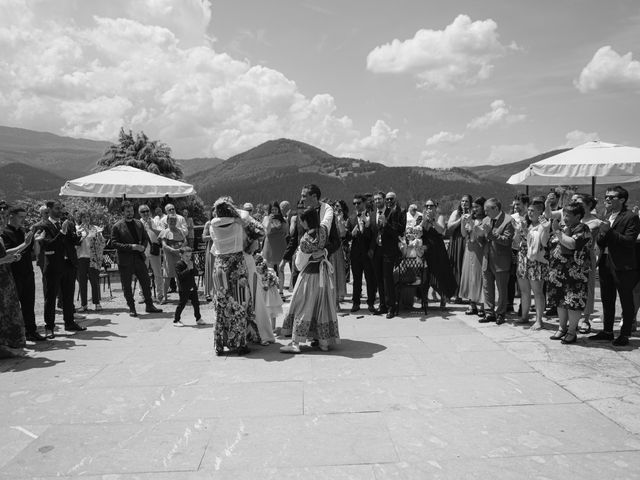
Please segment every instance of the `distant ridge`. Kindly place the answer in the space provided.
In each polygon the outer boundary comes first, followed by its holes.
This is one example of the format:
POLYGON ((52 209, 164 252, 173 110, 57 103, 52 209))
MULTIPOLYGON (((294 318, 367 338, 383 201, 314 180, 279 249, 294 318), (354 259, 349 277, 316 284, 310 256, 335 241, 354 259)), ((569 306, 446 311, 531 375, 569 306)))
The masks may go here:
POLYGON ((62 177, 39 168, 17 162, 14 162, 0 166, 0 198, 11 200, 28 197, 41 198, 45 198, 56 197, 65 181, 62 177))

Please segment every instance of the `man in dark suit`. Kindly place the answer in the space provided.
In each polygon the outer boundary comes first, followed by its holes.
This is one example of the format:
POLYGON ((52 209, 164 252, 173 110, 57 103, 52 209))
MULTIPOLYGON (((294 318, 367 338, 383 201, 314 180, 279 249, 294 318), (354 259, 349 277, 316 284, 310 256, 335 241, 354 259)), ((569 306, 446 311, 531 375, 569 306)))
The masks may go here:
POLYGON ((487 247, 483 258, 482 269, 484 284, 485 307, 486 317, 479 319, 480 323, 495 322, 499 325, 504 323, 507 305, 508 289, 508 283, 511 266, 512 252, 511 248, 515 230, 511 216, 503 212, 501 202, 495 198, 490 198, 485 203, 484 208, 487 216, 483 221, 482 226, 487 239, 487 247), (497 306, 496 303, 496 287, 497 289, 497 306))
POLYGON ((126 200, 122 205, 124 218, 113 225, 111 241, 118 254, 118 265, 124 296, 130 311, 130 316, 138 317, 132 290, 132 276, 135 275, 141 286, 147 313, 158 313, 163 311, 154 306, 151 291, 150 280, 146 264, 145 251, 150 241, 144 226, 140 221, 134 218, 134 206, 126 200))
POLYGON ((634 315, 633 290, 638 281, 638 276, 636 250, 636 240, 640 232, 640 221, 638 215, 627 209, 628 193, 626 189, 617 186, 606 191, 604 203, 606 220, 600 224, 596 241, 602 252, 599 261, 599 277, 603 310, 603 330, 597 334, 589 337, 589 340, 600 340, 613 341, 613 345, 620 346, 628 346, 634 315), (619 336, 614 339, 614 328, 616 292, 619 296, 622 309, 622 322, 619 336))
POLYGON ((366 210, 366 198, 362 195, 356 194, 353 199, 353 203, 355 211, 355 215, 349 218, 347 222, 347 240, 351 240, 350 257, 353 280, 353 284, 352 305, 351 312, 355 312, 359 311, 360 307, 362 287, 362 278, 364 273, 367 290, 367 302, 369 310, 372 314, 375 310, 376 284, 372 261, 369 255, 371 244, 372 233, 370 216, 366 210))
POLYGON ((11 268, 17 292, 20 302, 26 334, 26 340, 33 341, 43 341, 47 339, 38 333, 34 311, 35 299, 35 281, 32 258, 33 248, 33 233, 26 235, 23 227, 26 216, 26 210, 22 207, 11 207, 9 211, 9 222, 2 233, 2 237, 6 249, 11 249, 25 244, 26 248, 22 249, 20 260, 11 264, 11 268))
POLYGON ((380 314, 386 313, 386 317, 390 319, 397 315, 397 304, 395 283, 392 270, 402 255, 398 245, 399 239, 404 233, 406 220, 405 216, 396 202, 396 196, 395 192, 389 192, 385 195, 381 192, 377 192, 374 196, 374 203, 376 210, 374 214, 375 220, 372 224, 372 237, 371 246, 373 253, 373 263, 376 280, 380 296, 380 305, 375 313, 380 314))
POLYGON ((69 219, 62 221, 63 213, 63 205, 58 201, 49 201, 46 205, 49 212, 48 220, 38 223, 38 233, 34 238, 39 242, 43 260, 42 268, 45 303, 44 307, 45 333, 46 338, 54 338, 56 296, 61 292, 64 325, 66 331, 83 331, 87 328, 76 324, 74 317, 75 312, 74 297, 77 266, 77 255, 75 247, 81 243, 81 237, 77 235, 74 223, 69 219))

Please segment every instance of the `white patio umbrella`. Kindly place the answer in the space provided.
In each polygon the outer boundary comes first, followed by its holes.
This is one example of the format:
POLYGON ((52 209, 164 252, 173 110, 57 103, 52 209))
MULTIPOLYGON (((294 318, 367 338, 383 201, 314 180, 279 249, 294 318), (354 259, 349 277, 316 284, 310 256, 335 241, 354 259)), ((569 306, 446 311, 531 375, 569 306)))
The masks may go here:
POLYGON ((68 181, 61 187, 60 195, 84 197, 100 197, 115 198, 119 197, 140 198, 155 198, 167 196, 174 197, 183 197, 196 194, 193 185, 155 174, 129 166, 118 166, 113 168, 68 181))
POLYGON ((506 182, 510 184, 547 186, 560 185, 586 185, 591 184, 594 189, 596 182, 603 184, 614 184, 640 181, 640 148, 595 141, 591 141, 567 151, 558 154, 532 164, 524 170, 513 175, 506 182))

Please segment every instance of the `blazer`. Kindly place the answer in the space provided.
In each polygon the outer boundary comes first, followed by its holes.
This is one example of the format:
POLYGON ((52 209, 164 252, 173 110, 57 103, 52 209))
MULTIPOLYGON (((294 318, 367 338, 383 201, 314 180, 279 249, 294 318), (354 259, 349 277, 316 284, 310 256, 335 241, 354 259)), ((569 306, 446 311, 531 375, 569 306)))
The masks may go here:
POLYGON ((371 227, 372 231, 371 248, 374 252, 380 248, 384 257, 397 258, 402 255, 398 245, 400 237, 404 234, 406 225, 406 217, 397 204, 392 208, 386 208, 384 214, 387 219, 386 223, 381 229, 377 223, 377 210, 371 214, 371 227), (377 240, 379 232, 380 233, 382 245, 378 245, 377 240))
MULTIPOLYGON (((372 233, 371 218, 369 213, 369 225, 364 224, 362 230, 357 232, 355 236, 352 233, 353 229, 358 225, 358 217, 354 215, 348 219, 346 228, 347 230, 346 239, 351 241, 351 245, 350 254, 351 258, 361 258, 368 255, 371 245, 372 233)), ((368 215, 365 211, 362 215, 368 215)))
POLYGON ((45 231, 45 237, 41 242, 41 253, 43 256, 43 274, 58 272, 62 272, 67 262, 76 267, 78 262, 77 257, 76 248, 82 241, 81 236, 77 234, 75 226, 72 223, 69 227, 66 235, 60 230, 48 219, 38 224, 38 231, 45 231))
MULTIPOLYGON (((511 270, 512 256, 512 243, 515 232, 512 217, 504 212, 501 212, 496 218, 495 226, 487 236, 487 247, 483 258, 482 271, 491 270, 497 272, 507 272, 511 270)), ((492 226, 492 219, 488 217, 484 217, 482 224, 482 228, 487 225, 492 226)))
POLYGON ((146 259, 144 252, 139 252, 132 249, 131 245, 136 243, 145 247, 145 251, 150 241, 147 232, 141 221, 137 219, 133 219, 134 224, 138 235, 137 243, 131 234, 124 219, 119 221, 113 226, 111 234, 111 244, 117 250, 118 256, 118 266, 132 266, 137 258, 146 259))
POLYGON ((606 233, 599 232, 596 238, 596 241, 602 252, 608 247, 608 257, 611 264, 615 270, 633 270, 637 269, 637 263, 636 240, 640 232, 640 217, 629 210, 623 210, 618 215, 609 229, 606 233))

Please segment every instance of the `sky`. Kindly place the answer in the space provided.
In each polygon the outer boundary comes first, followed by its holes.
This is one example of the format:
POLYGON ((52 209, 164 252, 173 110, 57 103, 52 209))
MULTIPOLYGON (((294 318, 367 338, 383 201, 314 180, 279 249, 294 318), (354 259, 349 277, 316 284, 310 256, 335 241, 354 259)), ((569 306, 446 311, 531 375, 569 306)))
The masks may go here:
POLYGON ((272 139, 284 137, 307 142, 334 155, 361 158, 390 165, 416 165, 442 168, 515 162, 559 147, 570 147, 592 140, 640 146, 640 2, 636 0, 447 0, 108 0, 0 0, 0 124, 81 138, 115 141, 121 126, 169 144, 176 158, 209 157, 227 158, 272 139))

